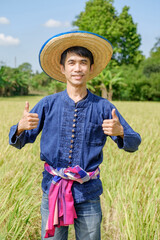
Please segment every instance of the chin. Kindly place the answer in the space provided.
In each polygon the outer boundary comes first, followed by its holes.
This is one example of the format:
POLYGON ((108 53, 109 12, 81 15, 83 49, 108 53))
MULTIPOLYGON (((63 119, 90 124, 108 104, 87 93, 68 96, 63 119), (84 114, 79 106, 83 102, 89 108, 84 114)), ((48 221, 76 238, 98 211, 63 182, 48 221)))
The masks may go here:
POLYGON ((71 84, 79 86, 80 85, 84 85, 86 83, 84 81, 78 80, 73 80, 75 81, 71 81, 71 84))
POLYGON ((75 86, 83 86, 85 84, 83 83, 77 82, 72 84, 75 86))

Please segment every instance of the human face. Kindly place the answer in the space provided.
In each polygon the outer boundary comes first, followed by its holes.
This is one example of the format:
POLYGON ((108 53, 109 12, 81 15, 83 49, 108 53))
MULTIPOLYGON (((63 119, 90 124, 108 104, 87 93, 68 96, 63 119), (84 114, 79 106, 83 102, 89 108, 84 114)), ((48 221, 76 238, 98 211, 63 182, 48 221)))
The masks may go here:
POLYGON ((81 56, 78 55, 74 53, 67 53, 67 54, 64 66, 62 64, 61 67, 61 72, 65 75, 67 82, 67 84, 70 84, 74 86, 79 86, 86 85, 86 81, 88 80, 90 74, 93 70, 93 65, 90 66, 90 61, 88 58, 81 56))

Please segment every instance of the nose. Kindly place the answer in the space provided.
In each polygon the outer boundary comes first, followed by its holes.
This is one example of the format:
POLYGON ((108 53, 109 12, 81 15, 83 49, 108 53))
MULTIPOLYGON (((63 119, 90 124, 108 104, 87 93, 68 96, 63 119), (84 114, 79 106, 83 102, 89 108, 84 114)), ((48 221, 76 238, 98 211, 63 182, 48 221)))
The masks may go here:
POLYGON ((80 65, 81 64, 77 63, 75 65, 75 71, 78 72, 81 70, 80 65))

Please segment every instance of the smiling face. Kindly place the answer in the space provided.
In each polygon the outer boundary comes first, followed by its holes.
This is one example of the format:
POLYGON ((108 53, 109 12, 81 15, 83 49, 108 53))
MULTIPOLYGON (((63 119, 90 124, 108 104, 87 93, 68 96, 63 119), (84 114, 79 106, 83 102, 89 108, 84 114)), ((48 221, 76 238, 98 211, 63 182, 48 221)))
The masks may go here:
POLYGON ((90 67, 90 62, 89 58, 77 55, 77 54, 70 52, 68 52, 66 57, 64 65, 61 65, 61 72, 65 75, 67 82, 67 84, 70 84, 74 86, 85 86, 88 79, 90 74, 93 70, 93 63, 90 67))

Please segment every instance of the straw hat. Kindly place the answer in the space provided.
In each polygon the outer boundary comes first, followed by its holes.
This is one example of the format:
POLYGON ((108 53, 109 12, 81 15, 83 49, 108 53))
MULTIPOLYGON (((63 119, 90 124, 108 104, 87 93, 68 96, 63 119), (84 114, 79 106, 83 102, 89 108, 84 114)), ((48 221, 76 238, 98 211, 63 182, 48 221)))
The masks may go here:
POLYGON ((43 71, 52 78, 62 82, 66 82, 66 78, 65 77, 63 73, 62 75, 60 68, 60 64, 61 54, 67 49, 74 46, 79 46, 84 47, 91 51, 93 55, 94 61, 94 66, 93 71, 90 75, 88 80, 89 80, 97 76, 106 66, 109 62, 111 58, 113 51, 111 43, 105 38, 97 34, 89 32, 83 31, 73 31, 71 32, 67 32, 56 35, 51 38, 47 41, 45 42, 40 51, 39 55, 39 59, 40 65, 43 71))

